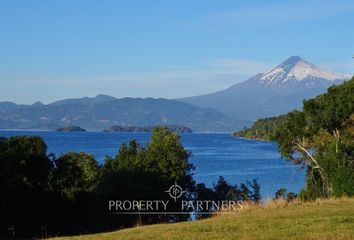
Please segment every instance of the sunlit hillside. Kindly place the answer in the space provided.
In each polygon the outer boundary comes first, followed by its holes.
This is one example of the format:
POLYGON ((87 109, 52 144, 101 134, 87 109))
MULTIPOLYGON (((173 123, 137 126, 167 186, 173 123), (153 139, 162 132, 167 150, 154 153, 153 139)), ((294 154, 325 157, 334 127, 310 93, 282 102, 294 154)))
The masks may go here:
POLYGON ((186 222, 174 224, 163 224, 147 226, 142 226, 108 233, 58 238, 54 239, 66 240, 97 239, 118 240, 159 239, 163 240, 198 239, 278 239, 333 239, 337 240, 344 239, 354 239, 354 198, 345 198, 347 199, 318 200, 314 202, 305 203, 297 202, 289 204, 285 202, 269 202, 261 207, 246 207, 245 210, 236 215, 220 215, 209 219, 190 222, 186 222))

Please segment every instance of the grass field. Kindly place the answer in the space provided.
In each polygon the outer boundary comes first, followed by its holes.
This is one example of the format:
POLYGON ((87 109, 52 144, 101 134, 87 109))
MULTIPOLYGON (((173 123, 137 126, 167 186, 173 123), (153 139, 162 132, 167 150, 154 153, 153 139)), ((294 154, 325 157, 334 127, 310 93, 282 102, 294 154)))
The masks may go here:
POLYGON ((140 240, 146 239, 177 240, 186 239, 190 240, 205 239, 273 239, 317 239, 321 240, 326 239, 333 239, 337 240, 342 239, 354 240, 354 198, 342 198, 344 199, 319 200, 315 202, 306 203, 296 202, 289 204, 282 202, 268 202, 263 207, 253 206, 246 207, 236 215, 220 215, 204 220, 171 224, 160 224, 147 226, 143 226, 107 233, 58 238, 54 239, 67 240, 99 239, 108 240, 140 240))

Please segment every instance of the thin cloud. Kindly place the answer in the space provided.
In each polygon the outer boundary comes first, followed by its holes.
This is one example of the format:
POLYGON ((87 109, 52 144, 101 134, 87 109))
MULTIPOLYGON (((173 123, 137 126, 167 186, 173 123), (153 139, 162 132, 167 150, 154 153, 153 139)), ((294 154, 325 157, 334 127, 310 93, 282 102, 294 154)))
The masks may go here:
POLYGON ((28 96, 32 98, 36 96, 32 101, 40 99, 49 102, 61 98, 83 96, 93 96, 100 93, 112 95, 118 97, 153 97, 176 98, 204 94, 224 89, 236 83, 246 80, 251 76, 264 71, 272 67, 273 65, 255 61, 242 59, 225 58, 206 60, 198 66, 190 67, 183 66, 165 70, 157 71, 133 73, 123 73, 111 75, 89 76, 63 77, 19 78, 14 81, 9 81, 7 85, 8 89, 14 89, 13 83, 20 84, 26 91, 17 94, 24 97, 28 96), (42 95, 47 92, 52 92, 51 96, 38 96, 38 94, 33 94, 27 89, 36 89, 36 86, 42 89, 46 89, 49 91, 42 91, 42 95), (58 96, 53 95, 53 89, 62 95, 58 96))
POLYGON ((345 73, 354 74, 354 60, 349 60, 351 61, 346 61, 336 62, 330 61, 322 62, 321 65, 323 68, 328 69, 333 71, 335 69, 336 71, 345 73))
POLYGON ((354 1, 335 1, 317 0, 315 1, 283 1, 283 2, 271 5, 260 5, 260 4, 248 6, 246 8, 213 13, 198 20, 185 24, 185 26, 189 25, 197 28, 207 29, 213 31, 245 30, 269 27, 295 22, 324 19, 334 17, 342 14, 354 12, 354 1))
POLYGON ((220 58, 218 59, 214 59, 209 61, 209 64, 211 68, 221 69, 225 74, 226 72, 233 73, 237 73, 245 75, 255 75, 255 74, 263 72, 270 69, 272 67, 274 67, 274 64, 265 63, 251 60, 244 59, 224 58, 220 58))

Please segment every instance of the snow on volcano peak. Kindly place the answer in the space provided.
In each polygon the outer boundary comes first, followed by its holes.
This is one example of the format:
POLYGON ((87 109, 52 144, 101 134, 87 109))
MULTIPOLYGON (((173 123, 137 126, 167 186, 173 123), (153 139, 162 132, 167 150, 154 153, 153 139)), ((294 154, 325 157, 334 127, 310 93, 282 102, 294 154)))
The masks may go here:
POLYGON ((267 86, 274 86, 274 85, 286 82, 290 80, 295 81, 301 81, 307 79, 319 79, 331 81, 350 79, 351 75, 323 70, 297 56, 293 56, 288 59, 270 71, 263 73, 258 80, 267 86))

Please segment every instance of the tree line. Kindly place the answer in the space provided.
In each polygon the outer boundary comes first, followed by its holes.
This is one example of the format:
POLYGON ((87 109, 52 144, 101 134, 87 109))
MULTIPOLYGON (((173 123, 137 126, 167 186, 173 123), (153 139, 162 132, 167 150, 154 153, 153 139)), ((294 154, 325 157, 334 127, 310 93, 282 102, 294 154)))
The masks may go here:
MULTIPOLYGON (((231 185, 222 177, 210 188, 201 183, 197 184, 193 178, 194 167, 188 160, 192 153, 183 147, 179 135, 164 127, 154 129, 148 144, 144 146, 133 140, 126 144, 121 145, 115 157, 107 156, 103 164, 99 164, 93 155, 82 152, 78 153, 72 152, 65 153, 58 157, 47 153, 47 146, 41 137, 35 136, 15 136, 8 138, 0 138, 0 238, 37 238, 41 237, 80 234, 110 231, 133 226, 138 223, 147 224, 187 220, 191 216, 174 214, 143 215, 139 217, 135 215, 119 215, 111 214, 108 210, 108 201, 118 199, 137 200, 142 199, 147 200, 152 199, 171 200, 165 191, 175 182, 188 192, 177 201, 194 199, 260 201, 260 186, 256 180, 238 185, 231 185)), ((169 205, 168 211, 173 212, 178 211, 177 204, 169 205)))

